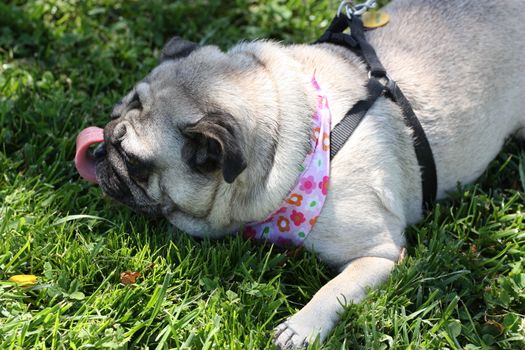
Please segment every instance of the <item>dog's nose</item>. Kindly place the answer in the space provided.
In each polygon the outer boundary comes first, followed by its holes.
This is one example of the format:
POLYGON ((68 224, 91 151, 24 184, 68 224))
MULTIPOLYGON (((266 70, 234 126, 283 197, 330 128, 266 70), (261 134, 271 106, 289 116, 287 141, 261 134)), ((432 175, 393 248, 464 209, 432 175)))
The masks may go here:
POLYGON ((105 157, 106 156, 106 152, 105 143, 100 143, 96 148, 93 153, 94 156, 96 160, 99 160, 105 157))

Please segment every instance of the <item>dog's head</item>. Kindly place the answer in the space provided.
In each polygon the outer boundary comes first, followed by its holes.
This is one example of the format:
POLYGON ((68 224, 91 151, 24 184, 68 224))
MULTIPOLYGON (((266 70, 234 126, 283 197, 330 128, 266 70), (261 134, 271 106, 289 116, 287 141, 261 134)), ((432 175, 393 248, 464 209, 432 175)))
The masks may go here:
POLYGON ((258 108, 270 109, 271 101, 262 106, 252 105, 253 100, 258 93, 254 83, 267 89, 272 83, 260 73, 263 68, 255 56, 244 54, 228 54, 213 46, 201 46, 175 37, 162 49, 161 62, 114 107, 110 121, 104 128, 104 143, 95 151, 97 181, 105 193, 139 211, 155 215, 161 214, 169 217, 176 226, 185 231, 197 235, 222 231, 237 224, 231 217, 229 203, 242 186, 237 182, 251 161, 262 167, 267 154, 257 155, 267 147, 262 140, 255 155, 248 141, 252 136, 254 123, 252 116, 258 108), (227 218, 221 219, 214 213, 214 219, 210 219, 210 214, 219 206, 225 206, 222 210, 227 218))

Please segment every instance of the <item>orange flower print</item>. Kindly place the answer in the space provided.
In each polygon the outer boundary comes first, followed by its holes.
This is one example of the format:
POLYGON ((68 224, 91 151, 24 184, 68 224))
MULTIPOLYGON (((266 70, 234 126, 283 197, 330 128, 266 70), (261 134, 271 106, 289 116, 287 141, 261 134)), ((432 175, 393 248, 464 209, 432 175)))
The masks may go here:
POLYGON ((304 214, 295 210, 293 210, 291 216, 290 214, 290 219, 293 221, 296 226, 299 226, 306 220, 304 214))
POLYGON ((311 226, 314 226, 316 224, 318 217, 319 216, 316 216, 312 218, 312 220, 311 218, 309 222, 311 226))
POLYGON ((289 232, 290 230, 290 224, 289 220, 285 217, 283 216, 279 216, 277 223, 277 225, 279 229, 280 232, 289 232))
POLYGON ((319 127, 315 127, 314 129, 313 127, 313 133, 312 138, 315 144, 316 142, 317 144, 320 134, 320 129, 319 127))
POLYGON ((329 145, 330 138, 328 133, 323 133, 322 146, 324 151, 328 151, 330 148, 330 143, 329 145))
POLYGON ((292 205, 301 206, 303 198, 302 195, 295 193, 294 193, 285 201, 290 204, 292 205))

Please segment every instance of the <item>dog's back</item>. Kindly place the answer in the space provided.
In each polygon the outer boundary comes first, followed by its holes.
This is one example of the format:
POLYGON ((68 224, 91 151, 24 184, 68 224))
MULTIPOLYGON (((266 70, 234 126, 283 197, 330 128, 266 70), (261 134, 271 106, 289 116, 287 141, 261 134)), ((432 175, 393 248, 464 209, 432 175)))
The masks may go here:
POLYGON ((440 0, 399 0, 391 3, 386 9, 391 16, 391 22, 385 27, 370 33, 370 39, 391 76, 397 81, 410 100, 425 129, 433 150, 438 171, 440 197, 447 191, 455 188, 457 182, 467 183, 476 179, 500 150, 506 137, 525 125, 525 5, 524 0, 509 0, 502 2, 487 0, 444 1, 440 0))

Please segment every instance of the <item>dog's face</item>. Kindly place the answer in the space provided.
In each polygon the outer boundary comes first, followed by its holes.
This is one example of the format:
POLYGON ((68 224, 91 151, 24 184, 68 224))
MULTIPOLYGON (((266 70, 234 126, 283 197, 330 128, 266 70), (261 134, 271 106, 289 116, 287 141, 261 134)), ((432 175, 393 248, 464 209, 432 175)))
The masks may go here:
POLYGON ((216 198, 219 184, 234 182, 247 166, 246 157, 243 151, 246 132, 235 117, 232 105, 224 102, 236 97, 242 99, 239 84, 231 80, 248 67, 255 64, 249 57, 233 62, 215 46, 201 46, 176 38, 170 41, 163 50, 160 64, 114 107, 110 121, 104 128, 104 143, 95 154, 97 162, 96 170, 97 180, 104 192, 138 211, 153 215, 166 215, 179 228, 191 234, 209 233, 219 228, 211 224, 208 217, 213 205, 217 204, 216 198))

